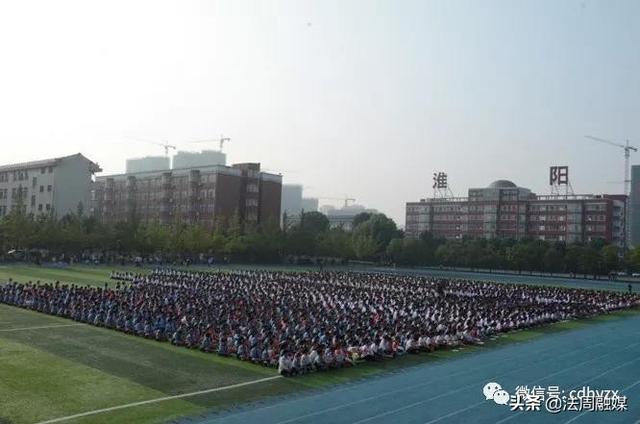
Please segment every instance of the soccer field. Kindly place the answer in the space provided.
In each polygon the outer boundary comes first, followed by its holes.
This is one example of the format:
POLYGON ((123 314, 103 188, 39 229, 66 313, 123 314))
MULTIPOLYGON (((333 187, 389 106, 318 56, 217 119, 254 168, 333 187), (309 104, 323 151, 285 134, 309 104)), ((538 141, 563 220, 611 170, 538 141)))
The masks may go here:
MULTIPOLYGON (((587 321, 558 323, 542 329, 509 333, 482 347, 468 347, 458 352, 441 351, 372 364, 363 364, 351 369, 310 375, 299 378, 279 378, 274 370, 184 348, 157 342, 5 305, 0 306, 0 422, 31 423, 47 422, 126 423, 162 422, 189 417, 204 421, 255 422, 279 422, 293 419, 300 422, 351 422, 363 419, 357 414, 401 410, 374 418, 381 423, 386 416, 399 422, 412 417, 422 419, 422 415, 390 415, 403 411, 420 410, 415 397, 430 396, 423 385, 371 403, 372 393, 382 393, 423 382, 429 390, 437 389, 444 393, 469 387, 467 407, 477 402, 480 390, 462 377, 479 377, 479 369, 486 370, 482 376, 499 375, 500 363, 516 364, 517 352, 540 353, 537 365, 526 375, 543 377, 550 372, 533 374, 540 366, 555 367, 583 362, 608 352, 623 349, 633 340, 639 341, 637 313, 629 312, 587 321), (567 351, 567 360, 544 364, 539 358, 553 359, 555 350, 559 356, 566 352, 562 349, 574 349, 575 357, 567 351), (578 352, 583 335, 589 337, 584 353, 578 352), (250 405, 240 416, 234 407, 250 405), (263 412, 256 401, 268 402, 263 412), (545 348, 538 349, 534 343, 546 343, 545 348), (285 419, 279 415, 283 410, 290 414, 285 419), (457 371, 460 376, 450 380, 457 371), (326 414, 335 408, 336 414, 326 414)), ((60 269, 28 266, 0 267, 0 281, 12 278, 21 282, 38 280, 76 282, 101 285, 108 281, 109 268, 80 266, 60 269)), ((461 403, 448 397, 428 404, 430 413, 445 415, 456 409, 461 403)), ((606 386, 622 389, 640 366, 637 362, 610 375, 623 377, 606 386)), ((640 358, 639 344, 609 357, 612 362, 632 357, 640 358)), ((602 372, 609 362, 593 361, 588 369, 602 372)), ((459 416, 465 416, 464 411, 445 419, 451 423, 459 416)), ((504 386, 513 381, 503 377, 504 386)))

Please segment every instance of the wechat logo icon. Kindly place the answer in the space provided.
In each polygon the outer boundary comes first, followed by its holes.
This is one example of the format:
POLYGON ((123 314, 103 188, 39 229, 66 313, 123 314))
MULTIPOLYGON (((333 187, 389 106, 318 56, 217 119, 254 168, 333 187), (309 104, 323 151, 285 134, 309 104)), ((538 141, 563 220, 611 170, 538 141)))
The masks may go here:
POLYGON ((510 397, 509 393, 502 389, 501 385, 495 382, 488 382, 483 388, 483 393, 486 400, 493 400, 497 404, 502 405, 506 405, 509 401, 510 397))

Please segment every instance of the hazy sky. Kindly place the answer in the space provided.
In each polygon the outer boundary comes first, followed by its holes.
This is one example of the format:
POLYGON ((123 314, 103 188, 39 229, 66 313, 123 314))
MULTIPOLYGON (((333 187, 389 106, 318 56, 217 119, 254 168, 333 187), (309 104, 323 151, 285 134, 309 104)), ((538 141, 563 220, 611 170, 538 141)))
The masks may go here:
POLYGON ((585 134, 640 144, 640 1, 593 0, 469 1, 336 0, 246 1, 89 1, 1 1, 0 5, 0 139, 4 163, 82 152, 110 173, 123 171, 126 157, 163 153, 162 149, 127 137, 173 142, 185 150, 203 147, 186 142, 226 135, 233 138, 225 148, 230 162, 259 161, 268 169, 284 171, 285 182, 306 184, 306 195, 341 197, 347 195, 404 223, 404 203, 431 195, 431 172, 447 170, 454 193, 463 196, 469 186, 485 186, 495 179, 506 178, 540 193, 548 193, 547 174, 550 164, 569 165, 575 192, 621 192, 623 185, 606 183, 623 179, 623 151, 584 139, 585 134))

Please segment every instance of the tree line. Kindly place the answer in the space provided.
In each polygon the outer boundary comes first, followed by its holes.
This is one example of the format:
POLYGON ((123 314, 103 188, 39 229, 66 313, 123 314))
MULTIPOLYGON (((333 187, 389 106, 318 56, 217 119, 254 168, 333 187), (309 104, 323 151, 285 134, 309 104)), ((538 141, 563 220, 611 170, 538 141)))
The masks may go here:
POLYGON ((464 238, 457 240, 447 240, 424 233, 417 239, 406 238, 393 220, 383 214, 361 213, 353 219, 352 229, 332 228, 327 217, 319 212, 304 212, 291 224, 281 228, 278 222, 258 226, 244 224, 237 216, 217 221, 213 228, 184 224, 166 225, 131 222, 106 225, 86 214, 80 206, 76 212, 58 219, 53 214, 36 216, 27 214, 16 208, 0 219, 0 244, 3 254, 12 249, 45 249, 53 253, 76 255, 89 251, 115 252, 121 255, 178 255, 187 257, 201 254, 238 261, 266 263, 278 262, 291 257, 331 258, 366 261, 405 266, 445 266, 495 270, 505 270, 602 275, 617 270, 640 271, 640 247, 622 254, 617 247, 600 240, 582 244, 570 244, 531 239, 516 240, 464 238))

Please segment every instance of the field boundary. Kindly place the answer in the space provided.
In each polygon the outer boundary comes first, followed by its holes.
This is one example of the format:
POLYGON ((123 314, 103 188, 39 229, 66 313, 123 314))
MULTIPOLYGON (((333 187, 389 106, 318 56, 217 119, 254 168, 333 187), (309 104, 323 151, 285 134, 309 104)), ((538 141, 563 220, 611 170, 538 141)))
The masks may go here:
POLYGON ((227 390, 233 389, 246 386, 282 378, 282 376, 278 375, 270 377, 219 387, 193 392, 170 396, 163 397, 142 401, 89 411, 82 413, 61 417, 39 422, 38 424, 51 424, 103 413, 134 407, 150 404, 179 399, 227 390))
POLYGON ((72 324, 57 324, 41 326, 24 327, 4 329, 0 329, 0 332, 8 332, 25 331, 42 329, 59 328, 63 327, 82 326, 87 325, 83 323, 74 323, 72 324))

